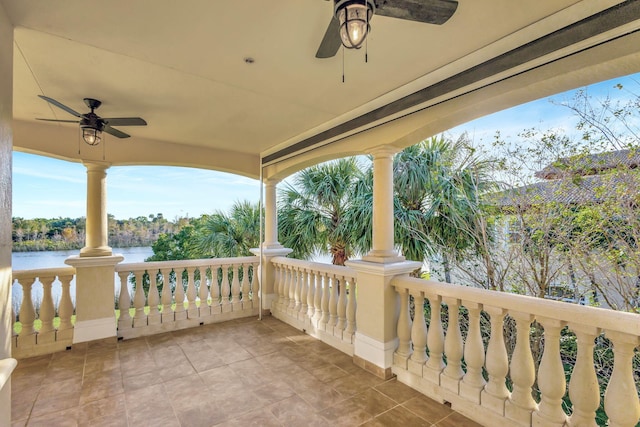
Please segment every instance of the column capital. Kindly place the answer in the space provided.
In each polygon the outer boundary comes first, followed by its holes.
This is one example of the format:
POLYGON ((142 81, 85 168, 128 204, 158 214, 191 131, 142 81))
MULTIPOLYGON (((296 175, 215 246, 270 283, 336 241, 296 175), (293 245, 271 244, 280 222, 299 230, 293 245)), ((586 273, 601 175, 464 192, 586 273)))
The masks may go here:
POLYGON ((84 160, 83 159, 83 164, 87 169, 87 171, 106 171, 111 165, 111 163, 102 161, 84 160))
POLYGON ((373 148, 367 151, 367 153, 373 155, 374 159, 385 158, 391 158, 401 150, 399 148, 391 145, 382 145, 373 148))
POLYGON ((262 180, 265 186, 275 187, 277 184, 281 182, 281 180, 280 179, 272 178, 266 178, 262 180))

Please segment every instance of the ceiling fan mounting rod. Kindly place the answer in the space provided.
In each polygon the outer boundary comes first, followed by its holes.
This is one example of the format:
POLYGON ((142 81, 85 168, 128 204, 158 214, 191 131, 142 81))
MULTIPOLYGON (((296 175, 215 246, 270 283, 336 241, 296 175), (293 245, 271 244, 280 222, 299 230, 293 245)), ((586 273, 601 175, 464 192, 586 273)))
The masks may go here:
POLYGON ((102 102, 96 99, 90 98, 84 98, 84 101, 87 106, 93 111, 101 106, 102 102))

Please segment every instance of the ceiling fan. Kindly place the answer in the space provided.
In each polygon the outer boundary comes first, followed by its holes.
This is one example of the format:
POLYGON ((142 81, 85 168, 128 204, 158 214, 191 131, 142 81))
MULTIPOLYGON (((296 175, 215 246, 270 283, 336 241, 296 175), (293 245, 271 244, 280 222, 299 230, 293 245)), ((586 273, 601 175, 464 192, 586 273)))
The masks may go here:
POLYGON ((131 136, 111 126, 144 126, 148 124, 144 119, 137 117, 113 118, 103 118, 97 115, 94 111, 103 103, 97 99, 89 98, 84 98, 84 102, 91 110, 89 113, 81 114, 56 100, 42 95, 37 95, 42 99, 73 115, 80 120, 37 119, 37 120, 57 122, 79 123, 83 133, 83 138, 86 143, 90 145, 97 145, 101 140, 103 131, 119 138, 127 138, 131 136))
POLYGON ((331 20, 317 51, 316 58, 329 58, 335 56, 341 44, 348 48, 359 48, 364 40, 370 28, 369 23, 374 14, 389 17, 426 23, 440 25, 444 24, 456 11, 458 4, 457 0, 332 0, 334 4, 334 16, 331 20))

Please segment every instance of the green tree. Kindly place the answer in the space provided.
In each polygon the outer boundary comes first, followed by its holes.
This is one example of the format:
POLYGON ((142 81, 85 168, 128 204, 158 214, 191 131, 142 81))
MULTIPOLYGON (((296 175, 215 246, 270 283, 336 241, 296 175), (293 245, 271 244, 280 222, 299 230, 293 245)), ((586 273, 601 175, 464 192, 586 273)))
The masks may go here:
POLYGON ((362 251, 358 241, 344 224, 346 213, 352 205, 359 202, 354 196, 355 187, 363 176, 356 158, 346 158, 314 166, 297 173, 293 178, 292 183, 288 185, 280 192, 278 213, 279 239, 282 244, 294 250, 293 257, 306 259, 317 253, 331 255, 333 264, 342 265, 355 253, 362 251))
POLYGON ((232 206, 229 214, 219 211, 205 218, 195 237, 195 249, 205 257, 239 257, 252 255, 249 249, 259 247, 260 217, 260 209, 258 204, 247 201, 237 201, 232 206))

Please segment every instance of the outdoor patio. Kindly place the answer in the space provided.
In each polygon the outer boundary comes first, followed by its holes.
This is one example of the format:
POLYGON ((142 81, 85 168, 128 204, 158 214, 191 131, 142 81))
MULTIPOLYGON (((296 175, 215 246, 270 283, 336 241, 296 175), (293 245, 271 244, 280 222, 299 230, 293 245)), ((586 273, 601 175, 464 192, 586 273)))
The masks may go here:
POLYGON ((21 360, 13 375, 12 426, 141 426, 146 425, 169 426, 359 426, 472 426, 479 425, 393 379, 385 381, 357 367, 351 357, 268 315, 262 320, 247 318, 122 341, 112 339, 74 345, 72 350, 21 360))

